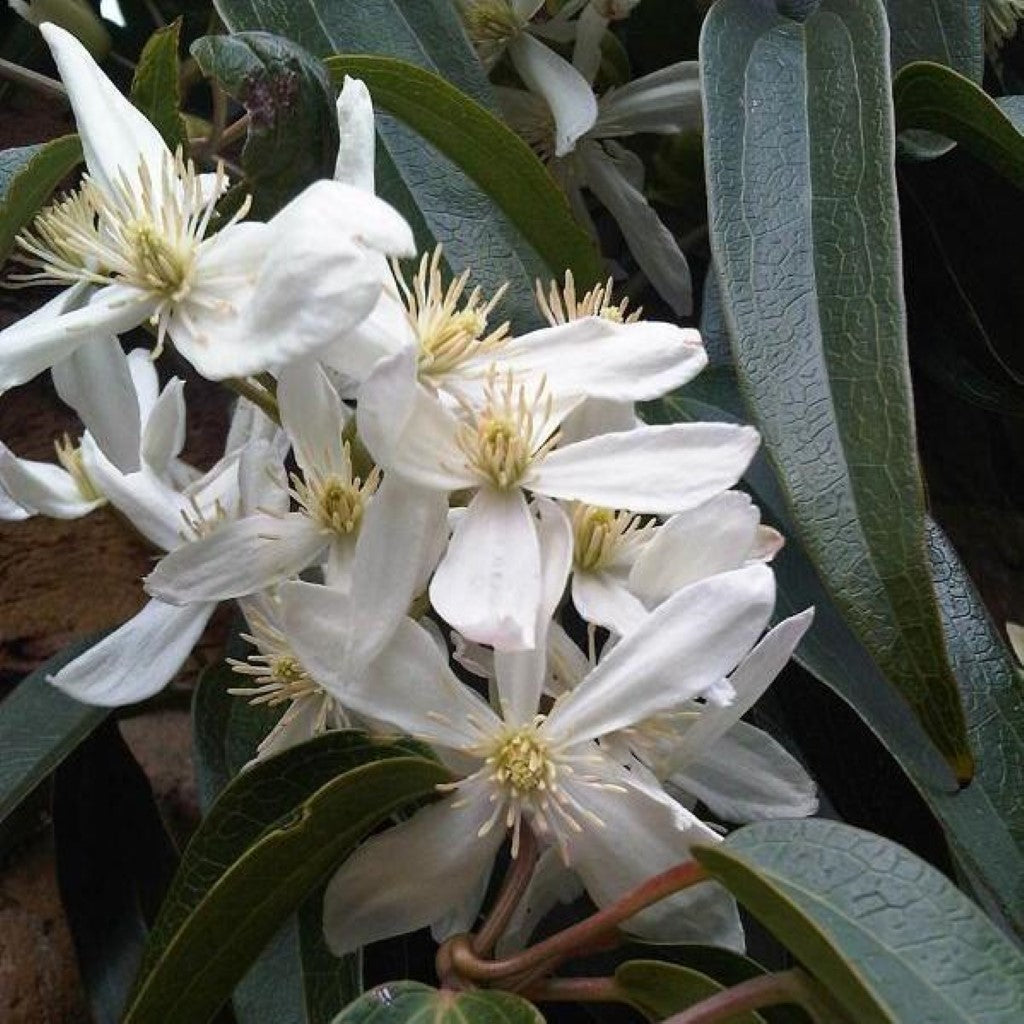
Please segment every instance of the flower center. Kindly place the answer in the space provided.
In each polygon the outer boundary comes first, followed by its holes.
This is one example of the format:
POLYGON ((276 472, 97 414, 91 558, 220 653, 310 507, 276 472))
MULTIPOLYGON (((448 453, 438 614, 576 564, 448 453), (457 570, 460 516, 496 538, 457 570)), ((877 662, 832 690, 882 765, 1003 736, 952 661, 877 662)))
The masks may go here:
POLYGON ((460 364, 474 356, 498 351, 508 340, 508 321, 487 334, 489 316, 509 286, 504 284, 489 301, 484 302, 480 288, 475 288, 463 299, 469 276, 468 270, 459 275, 445 288, 440 268, 442 249, 438 245, 431 255, 424 254, 411 284, 407 283, 398 265, 394 265, 396 280, 403 293, 408 318, 419 345, 418 363, 420 376, 432 382, 457 369, 460 364))
POLYGON ((504 735, 498 742, 487 762, 493 766, 493 780, 510 791, 510 796, 516 798, 544 789, 554 780, 556 769, 549 756, 547 746, 538 734, 536 725, 521 727, 504 735))
POLYGON ((291 493, 306 514, 323 528, 343 538, 354 534, 359 528, 367 502, 377 490, 381 477, 380 471, 375 467, 364 482, 358 477, 353 477, 351 471, 351 454, 349 442, 345 442, 343 449, 346 472, 342 475, 335 471, 320 473, 308 472, 305 479, 293 474, 291 478, 291 493))
POLYGON ((463 3, 463 20, 470 39, 480 52, 480 56, 486 61, 494 60, 506 45, 528 25, 515 10, 508 0, 470 0, 463 3))
POLYGON ((626 545, 649 539, 656 527, 656 522, 643 523, 640 517, 629 512, 579 504, 574 507, 572 518, 574 545, 574 562, 577 569, 584 571, 595 571, 608 567, 626 545))
POLYGON ((591 316, 597 316, 615 323, 633 323, 640 318, 642 310, 638 309, 628 312, 629 299, 625 298, 616 304, 612 300, 612 279, 589 290, 581 297, 577 297, 572 271, 566 269, 563 288, 559 288, 556 282, 552 281, 546 296, 539 281, 536 286, 536 298, 542 314, 552 326, 562 324, 591 316))
POLYGON ((247 608, 246 613, 252 633, 240 634, 242 638, 257 649, 243 660, 228 657, 227 662, 235 673, 252 678, 253 686, 228 688, 231 695, 250 697, 250 704, 265 704, 272 707, 285 702, 295 701, 322 692, 320 687, 312 678, 292 651, 284 634, 265 616, 255 609, 247 608))
POLYGON ((469 469, 500 490, 506 490, 519 486, 531 466, 542 459, 558 442, 559 434, 548 426, 552 413, 552 402, 543 381, 531 396, 524 385, 517 385, 511 370, 501 377, 492 369, 485 390, 485 401, 482 409, 476 409, 463 399, 459 399, 467 418, 460 426, 457 442, 464 455, 469 469))
POLYGON ((148 291, 177 302, 187 294, 193 265, 194 253, 189 246, 177 247, 168 240, 151 221, 145 220, 128 225, 125 231, 125 238, 130 249, 137 282, 148 291))
POLYGON ((54 445, 58 462, 70 475, 82 498, 86 501, 96 501, 104 497, 89 477, 83 462, 81 446, 74 445, 69 436, 65 434, 62 439, 55 440, 54 445))

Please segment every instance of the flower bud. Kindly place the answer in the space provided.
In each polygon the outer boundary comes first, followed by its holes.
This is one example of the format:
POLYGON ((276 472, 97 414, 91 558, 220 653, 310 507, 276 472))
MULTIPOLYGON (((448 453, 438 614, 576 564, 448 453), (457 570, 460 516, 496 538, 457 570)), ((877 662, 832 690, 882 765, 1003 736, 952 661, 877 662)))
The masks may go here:
POLYGON ((45 22, 52 22, 75 36, 97 61, 102 61, 111 49, 110 37, 100 18, 85 0, 8 0, 9 6, 25 20, 37 27, 45 22))

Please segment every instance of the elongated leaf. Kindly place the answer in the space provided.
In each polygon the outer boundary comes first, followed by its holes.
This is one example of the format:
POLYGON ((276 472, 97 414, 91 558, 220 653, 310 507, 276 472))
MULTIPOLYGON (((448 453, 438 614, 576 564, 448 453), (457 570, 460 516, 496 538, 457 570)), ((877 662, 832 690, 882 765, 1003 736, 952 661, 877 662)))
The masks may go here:
POLYGON ((86 650, 100 638, 92 637, 59 654, 27 677, 0 704, 0 821, 4 820, 106 717, 110 710, 78 703, 51 686, 46 679, 86 650))
POLYGON ((207 36, 193 42, 191 52, 206 75, 216 78, 227 92, 246 106, 250 117, 248 133, 241 157, 246 176, 246 188, 253 194, 253 211, 255 216, 268 217, 315 180, 332 175, 340 141, 330 82, 320 63, 294 42, 263 32, 247 32, 229 36, 207 36))
POLYGON ((357 733, 333 733, 298 747, 247 771, 224 792, 189 845, 147 947, 137 993, 125 1020, 126 1024, 177 1019, 200 1022, 210 1018, 283 922, 374 825, 407 802, 426 795, 449 776, 436 762, 410 754, 410 745, 376 743, 357 733))
MULTIPOLYGON (((523 327, 537 322, 538 316, 531 289, 534 278, 562 274, 566 266, 549 266, 506 215, 463 170, 407 126, 388 116, 378 117, 378 133, 382 143, 377 154, 378 191, 414 224, 421 249, 442 242, 449 265, 457 272, 471 267, 475 281, 487 293, 511 281, 500 311, 523 327)), ((495 109, 488 83, 478 60, 466 41, 451 0, 421 0, 413 5, 396 0, 308 0, 278 5, 259 4, 256 0, 216 0, 217 9, 231 30, 265 29, 293 39, 322 59, 341 53, 387 54, 438 74, 485 108, 495 109)), ((561 220, 558 214, 546 209, 532 211, 536 221, 561 220)))
POLYGON ((384 1024, 412 1024, 416 1022, 435 1024, 543 1024, 544 1019, 534 1005, 509 992, 480 990, 441 992, 427 985, 415 981, 401 980, 380 985, 357 999, 335 1018, 333 1024, 384 1024))
POLYGON ((61 900, 72 934, 79 969, 96 1024, 120 1024, 149 930, 177 865, 178 856, 159 815, 149 781, 123 741, 115 723, 110 719, 72 754, 55 773, 53 796, 54 838, 61 900))
POLYGON ((979 158, 1020 187, 1024 187, 1024 137, 998 103, 967 77, 939 64, 922 61, 905 66, 893 81, 893 96, 898 127, 926 129, 940 133, 963 145, 979 158))
POLYGON ((1024 1016, 1024 958, 993 924, 940 873, 890 841, 840 823, 813 820, 759 823, 736 831, 717 847, 695 849, 696 858, 787 946, 857 1021, 926 1024, 1012 1024, 1024 1016))
POLYGON ((894 150, 884 13, 878 1, 826 0, 802 24, 740 0, 723 0, 710 11, 702 36, 710 235, 740 382, 804 544, 834 600, 884 673, 908 700, 960 779, 970 779, 973 768, 956 681, 948 660, 925 551, 923 490, 916 455, 905 342, 893 160, 894 150))
POLYGON ((983 0, 885 0, 891 38, 891 61, 894 74, 911 62, 925 60, 941 63, 980 83, 984 70, 983 0))
POLYGON ((579 281, 595 282, 603 271, 592 242, 574 220, 565 197, 530 148, 501 121, 438 76, 401 61, 386 57, 336 56, 325 61, 336 81, 341 81, 346 73, 365 80, 376 104, 402 120, 449 157, 492 198, 551 268, 571 268, 579 281))
MULTIPOLYGON (((662 1021, 724 990, 724 986, 714 979, 692 968, 655 960, 633 960, 620 965, 615 972, 615 980, 634 1006, 651 1021, 662 1021)), ((765 1018, 755 1011, 735 1015, 731 1024, 765 1024, 765 1018)))
POLYGON ((32 219, 49 198, 54 190, 82 159, 81 145, 77 135, 68 135, 45 143, 0 151, 0 261, 4 261, 13 250, 16 236, 32 219))
POLYGON ((170 24, 156 31, 147 42, 139 58, 131 85, 130 97, 135 106, 139 108, 156 127, 172 152, 185 141, 186 137, 180 113, 181 104, 178 51, 181 22, 180 16, 170 24))

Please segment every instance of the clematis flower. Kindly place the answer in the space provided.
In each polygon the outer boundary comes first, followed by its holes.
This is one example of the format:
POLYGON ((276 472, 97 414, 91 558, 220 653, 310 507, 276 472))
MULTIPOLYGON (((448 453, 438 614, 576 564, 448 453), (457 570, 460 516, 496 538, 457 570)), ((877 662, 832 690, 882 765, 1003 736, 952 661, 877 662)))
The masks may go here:
POLYGON ((472 495, 430 586, 433 607, 464 636, 505 649, 533 647, 541 573, 536 527, 525 495, 531 494, 666 514, 696 505, 737 482, 760 441, 754 429, 720 424, 687 424, 638 428, 559 446, 558 428, 584 391, 621 398, 648 384, 642 371, 619 387, 601 364, 574 360, 578 373, 570 394, 549 391, 544 383, 526 386, 510 371, 494 368, 480 398, 452 411, 415 381, 415 353, 402 353, 383 362, 362 387, 357 414, 360 435, 381 466, 423 487, 446 493, 467 491, 472 495))
MULTIPOLYGON (((690 842, 716 842, 716 834, 658 788, 619 764, 593 742, 695 696, 740 661, 765 626, 774 600, 773 574, 759 565, 696 583, 659 608, 546 714, 539 713, 546 661, 544 652, 495 653, 499 710, 494 710, 454 676, 430 635, 408 620, 361 679, 339 678, 314 629, 296 622, 292 639, 309 669, 323 685, 336 687, 346 704, 464 759, 468 766, 442 799, 361 846, 333 877, 325 896, 325 931, 332 949, 339 954, 371 941, 434 923, 438 939, 469 926, 477 913, 493 860, 506 835, 511 834, 513 855, 524 822, 578 874, 597 905, 606 905, 646 878, 686 858, 690 842), (671 666, 673 685, 663 685, 671 666)), ((651 939, 710 938, 736 947, 741 941, 735 905, 718 887, 705 886, 635 916, 626 927, 651 939)), ((547 502, 541 504, 545 583, 540 615, 549 615, 564 587, 571 543, 564 521, 547 502)))
POLYGON ((571 0, 557 12, 559 18, 565 19, 578 15, 574 23, 572 63, 589 82, 593 82, 599 69, 601 57, 601 42, 611 22, 626 19, 639 4, 641 0, 571 0))
POLYGON ((156 329, 158 352, 167 336, 201 374, 216 380, 274 368, 335 340, 371 311, 382 287, 371 254, 404 254, 413 251, 412 233, 402 218, 386 204, 338 182, 316 182, 266 224, 241 221, 246 204, 212 236, 216 202, 227 183, 222 167, 213 175, 200 175, 192 163, 170 153, 156 129, 109 81, 75 37, 50 23, 40 26, 64 81, 82 140, 87 172, 81 188, 46 209, 19 239, 22 260, 32 270, 19 276, 26 283, 65 285, 66 290, 45 306, 46 314, 18 322, 0 333, 0 390, 23 383, 41 371, 72 356, 77 349, 150 321, 156 329))
POLYGON ((559 147, 554 144, 554 123, 543 97, 533 91, 498 89, 498 94, 505 116, 545 162, 566 193, 577 219, 596 235, 596 230, 582 193, 587 188, 609 212, 619 226, 628 247, 653 286, 678 315, 692 310, 692 281, 684 253, 643 194, 645 171, 641 160, 617 140, 638 133, 675 133, 699 128, 702 121, 698 61, 678 62, 601 95, 597 116, 592 125, 559 147))

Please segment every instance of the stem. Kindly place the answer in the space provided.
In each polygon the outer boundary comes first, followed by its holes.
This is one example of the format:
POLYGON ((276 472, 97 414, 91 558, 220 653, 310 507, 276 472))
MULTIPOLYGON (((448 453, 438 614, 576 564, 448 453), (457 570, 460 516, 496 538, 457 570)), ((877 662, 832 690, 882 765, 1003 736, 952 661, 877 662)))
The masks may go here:
POLYGON ((493 981, 527 973, 547 962, 575 954, 579 948, 607 938, 618 929, 618 925, 645 908, 674 893, 703 881, 709 877, 701 865, 695 861, 688 861, 653 877, 601 911, 510 958, 492 962, 477 957, 467 936, 458 936, 450 941, 451 964, 461 975, 476 981, 493 981))
POLYGON ((246 378, 228 378, 223 381, 225 386, 253 402, 269 417, 280 426, 280 414, 276 399, 268 391, 246 378))
POLYGON ((540 981, 518 993, 535 1002, 629 1002, 613 977, 584 978, 575 978, 553 978, 540 981))
POLYGON ((250 117, 247 112, 238 118, 225 128, 220 138, 220 147, 222 148, 231 144, 247 132, 249 125, 250 117))
POLYGON ((10 61, 0 58, 0 77, 24 86, 49 97, 66 101, 67 97, 66 90, 60 82, 10 61))
POLYGON ((531 828, 523 822, 518 854, 504 877, 500 891, 481 929, 471 940, 472 951, 479 957, 489 956, 506 928, 511 917, 527 889, 537 859, 537 843, 531 828))
POLYGON ((815 1021, 824 1022, 826 1018, 820 1015, 823 1008, 815 984, 799 967, 789 970, 755 977, 712 996, 667 1019, 663 1024, 717 1024, 730 1021, 739 1014, 778 1004, 795 1004, 804 1008, 815 1021))
POLYGON ((222 144, 227 114, 227 97, 225 91, 216 81, 211 81, 212 101, 212 118, 210 135, 203 143, 203 154, 206 158, 215 156, 222 144))

